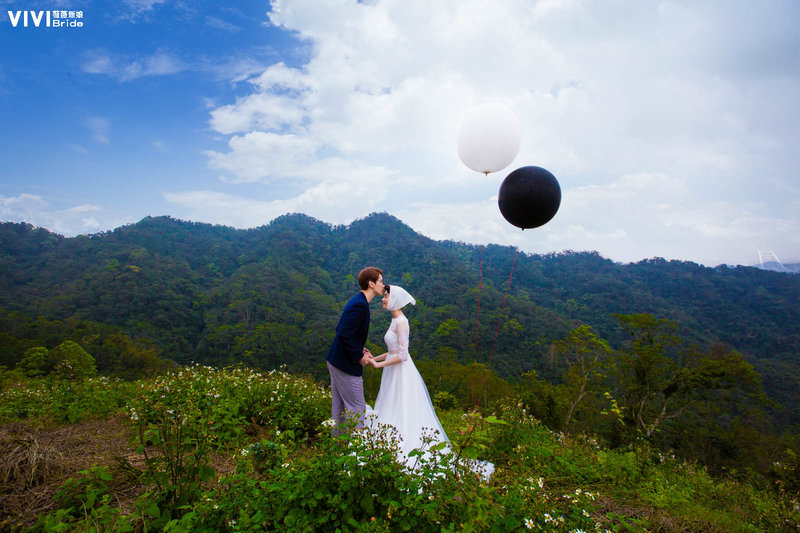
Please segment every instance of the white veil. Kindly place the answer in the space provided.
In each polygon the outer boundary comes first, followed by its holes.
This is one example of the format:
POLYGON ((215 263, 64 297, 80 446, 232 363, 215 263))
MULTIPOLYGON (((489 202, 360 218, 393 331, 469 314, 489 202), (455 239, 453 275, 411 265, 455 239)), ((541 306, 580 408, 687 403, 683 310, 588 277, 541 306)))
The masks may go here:
POLYGON ((392 311, 401 309, 410 303, 410 304, 415 305, 416 301, 411 295, 400 286, 391 284, 389 291, 389 298, 387 306, 387 310, 392 311))

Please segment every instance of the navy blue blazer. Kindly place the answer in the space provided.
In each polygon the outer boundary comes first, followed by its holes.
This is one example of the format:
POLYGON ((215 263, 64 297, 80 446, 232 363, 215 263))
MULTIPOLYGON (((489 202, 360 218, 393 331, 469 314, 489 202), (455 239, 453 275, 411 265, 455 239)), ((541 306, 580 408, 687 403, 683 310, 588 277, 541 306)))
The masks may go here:
POLYGON ((337 326, 334 340, 327 354, 326 359, 332 366, 350 375, 363 376, 363 368, 359 362, 363 356, 363 349, 366 343, 369 328, 370 318, 369 304, 363 292, 359 293, 350 299, 345 306, 337 326))

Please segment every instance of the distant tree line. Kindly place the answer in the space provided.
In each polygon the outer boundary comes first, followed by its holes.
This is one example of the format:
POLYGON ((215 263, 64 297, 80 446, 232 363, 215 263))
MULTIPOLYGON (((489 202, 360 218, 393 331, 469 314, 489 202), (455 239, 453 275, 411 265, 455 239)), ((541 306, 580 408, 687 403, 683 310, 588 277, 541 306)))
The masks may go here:
MULTIPOLYGON (((736 465, 758 434, 770 436, 772 449, 788 446, 800 423, 800 277, 745 267, 704 267, 693 263, 652 259, 622 266, 591 252, 567 252, 543 255, 518 254, 507 293, 514 248, 430 240, 389 215, 375 214, 346 226, 332 226, 303 215, 287 215, 252 231, 185 222, 165 217, 151 218, 101 234, 66 238, 26 224, 0 223, 0 366, 53 373, 56 363, 50 355, 70 340, 92 357, 100 374, 135 377, 173 365, 193 361, 223 366, 242 363, 258 368, 286 368, 325 379, 324 357, 344 302, 358 290, 355 275, 365 265, 381 266, 387 281, 405 286, 418 300, 409 311, 412 353, 439 402, 486 404, 503 391, 518 390, 533 411, 555 430, 593 432, 620 446, 642 437, 666 450, 674 449, 716 467, 736 465), (491 383, 477 392, 474 381, 491 383)), ((390 316, 374 304, 369 346, 380 352, 390 316)), ((377 373, 368 375, 367 386, 375 390, 377 373)))

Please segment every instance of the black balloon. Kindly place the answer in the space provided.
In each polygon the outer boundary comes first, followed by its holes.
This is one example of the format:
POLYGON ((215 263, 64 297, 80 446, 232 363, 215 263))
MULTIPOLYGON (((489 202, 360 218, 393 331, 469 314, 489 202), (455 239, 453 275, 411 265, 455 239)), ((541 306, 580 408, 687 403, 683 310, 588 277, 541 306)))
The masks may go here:
POLYGON ((542 226, 552 219, 558 210, 561 202, 561 191, 560 186, 554 175, 544 168, 533 166, 526 166, 513 171, 505 179, 500 187, 498 201, 499 208, 504 218, 513 225, 524 229, 542 226))

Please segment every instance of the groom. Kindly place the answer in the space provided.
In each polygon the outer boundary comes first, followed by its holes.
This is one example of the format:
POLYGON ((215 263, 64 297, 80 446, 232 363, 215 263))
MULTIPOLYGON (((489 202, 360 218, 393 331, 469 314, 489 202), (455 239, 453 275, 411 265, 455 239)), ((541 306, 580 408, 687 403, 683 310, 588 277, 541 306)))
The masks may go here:
POLYGON ((340 425, 348 411, 357 415, 359 419, 356 427, 363 427, 363 415, 366 407, 362 382, 363 367, 370 363, 371 357, 364 349, 368 333, 370 318, 369 302, 377 295, 382 297, 384 290, 382 271, 375 267, 366 267, 359 274, 357 280, 362 291, 350 299, 345 306, 337 326, 334 340, 326 357, 327 365, 331 378, 332 406, 332 418, 337 424, 333 431, 334 435, 341 433, 340 425))

